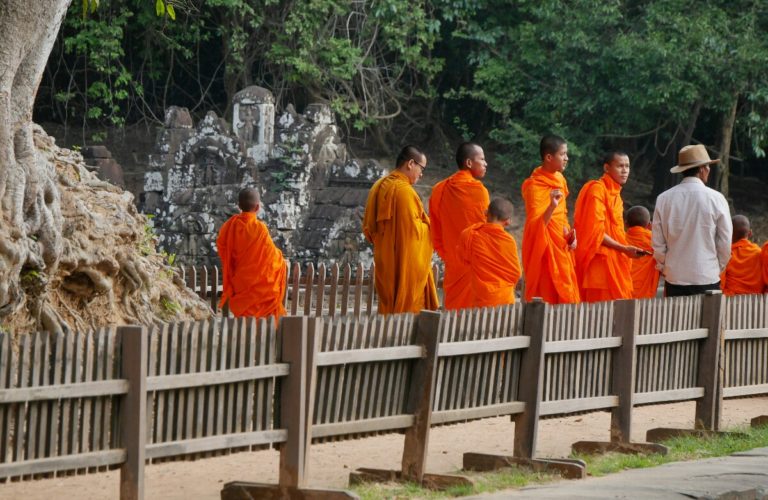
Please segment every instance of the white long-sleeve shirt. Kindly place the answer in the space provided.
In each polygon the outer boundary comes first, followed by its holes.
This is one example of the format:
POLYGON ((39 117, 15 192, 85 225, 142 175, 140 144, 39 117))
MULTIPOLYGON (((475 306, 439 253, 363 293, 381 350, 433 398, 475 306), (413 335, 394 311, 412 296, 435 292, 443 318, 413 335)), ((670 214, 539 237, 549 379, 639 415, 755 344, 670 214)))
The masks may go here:
POLYGON ((730 258, 731 251, 732 225, 729 207, 723 195, 717 191, 707 187, 699 177, 685 177, 678 185, 664 192, 658 196, 653 217, 652 234, 652 245, 657 267, 663 274, 667 282, 678 285, 704 285, 718 283, 721 273, 730 258))

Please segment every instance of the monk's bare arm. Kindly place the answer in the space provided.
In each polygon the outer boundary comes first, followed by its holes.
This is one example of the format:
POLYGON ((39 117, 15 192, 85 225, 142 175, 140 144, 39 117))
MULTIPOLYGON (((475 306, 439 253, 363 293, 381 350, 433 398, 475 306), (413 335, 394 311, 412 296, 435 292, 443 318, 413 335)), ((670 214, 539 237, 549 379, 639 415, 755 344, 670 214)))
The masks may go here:
POLYGON ((640 248, 630 245, 624 245, 620 243, 611 237, 607 234, 604 234, 602 244, 607 247, 618 251, 626 254, 632 258, 639 258, 646 255, 646 251, 640 248))
POLYGON ((547 208, 544 212, 542 216, 543 221, 546 226, 550 221, 554 211, 561 201, 562 202, 564 197, 562 191, 559 189, 554 189, 550 191, 550 203, 547 208))

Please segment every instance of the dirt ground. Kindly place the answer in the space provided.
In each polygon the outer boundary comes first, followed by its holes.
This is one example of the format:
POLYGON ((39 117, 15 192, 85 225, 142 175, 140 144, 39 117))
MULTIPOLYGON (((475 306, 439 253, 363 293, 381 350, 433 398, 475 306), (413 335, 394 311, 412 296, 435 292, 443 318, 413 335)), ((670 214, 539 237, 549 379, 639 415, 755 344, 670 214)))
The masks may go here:
MULTIPOLYGON (((235 454, 189 462, 175 462, 149 465, 146 469, 146 498, 175 500, 200 499, 217 499, 224 483, 237 480, 276 483, 278 468, 278 454, 274 449, 255 452, 235 454)), ((357 467, 399 468, 403 443, 402 435, 386 435, 351 441, 320 444, 312 446, 309 484, 313 486, 346 487, 349 472, 357 467)), ((512 454, 514 424, 507 418, 502 417, 437 428, 430 434, 429 472, 455 472, 460 469, 464 451, 512 454)), ((52 497, 88 500, 119 498, 119 472, 111 472, 0 485, 0 499, 46 500, 52 497)), ((603 412, 541 421, 537 451, 539 457, 561 457, 568 456, 572 442, 582 440, 608 440, 610 413, 603 412)), ((637 408, 634 413, 634 441, 643 441, 646 430, 657 427, 692 427, 695 403, 688 402, 637 408)), ((768 413, 768 397, 725 401, 722 423, 724 428, 746 425, 752 417, 768 413)))

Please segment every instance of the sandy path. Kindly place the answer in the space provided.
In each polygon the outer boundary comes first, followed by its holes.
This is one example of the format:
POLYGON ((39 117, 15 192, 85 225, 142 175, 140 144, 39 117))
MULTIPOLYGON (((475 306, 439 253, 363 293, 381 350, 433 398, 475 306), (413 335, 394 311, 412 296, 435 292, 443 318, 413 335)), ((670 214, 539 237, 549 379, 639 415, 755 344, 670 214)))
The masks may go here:
MULTIPOLYGON (((242 453, 190 462, 176 462, 150 465, 146 469, 146 499, 217 499, 223 483, 236 480, 275 482, 277 478, 278 453, 272 450, 242 453)), ((401 458, 403 439, 401 435, 386 435, 358 440, 316 445, 311 449, 310 485, 344 487, 351 469, 361 466, 384 468, 398 468, 401 458)), ((461 468, 462 454, 468 451, 511 454, 514 424, 507 418, 496 418, 437 428, 431 433, 428 467, 431 472, 453 472, 461 468)), ((77 499, 101 499, 118 498, 119 473, 115 471, 88 475, 0 485, 0 499, 46 500, 51 497, 77 499)), ((581 440, 607 440, 611 414, 603 412, 543 421, 540 426, 538 455, 544 457, 568 456, 571 442, 581 440)), ((637 408, 634 413, 634 441, 643 441, 646 430, 655 427, 691 427, 694 414, 694 402, 637 408)), ((768 397, 725 401, 723 420, 724 427, 748 424, 752 417, 768 413, 768 397)))

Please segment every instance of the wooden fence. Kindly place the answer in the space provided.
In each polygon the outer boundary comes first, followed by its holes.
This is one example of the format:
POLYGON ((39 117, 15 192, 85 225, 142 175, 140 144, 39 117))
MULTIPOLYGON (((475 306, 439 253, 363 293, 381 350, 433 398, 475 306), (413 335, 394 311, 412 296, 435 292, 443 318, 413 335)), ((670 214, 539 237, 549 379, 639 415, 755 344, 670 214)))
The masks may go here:
MULTIPOLYGON (((369 269, 359 263, 357 266, 332 264, 328 266, 322 263, 316 267, 311 263, 302 268, 299 263, 287 263, 288 268, 286 294, 284 300, 284 305, 289 315, 320 316, 330 316, 352 314, 358 316, 376 314, 376 294, 374 284, 375 267, 372 263, 369 269)), ((218 266, 186 266, 177 268, 186 285, 211 305, 212 309, 217 313, 228 315, 228 309, 219 310, 219 301, 222 291, 222 275, 218 266)), ((435 264, 433 271, 436 283, 440 284, 440 268, 435 264)))
MULTIPOLYGON (((405 432, 402 470, 386 474, 427 482, 438 480, 426 472, 428 434, 431 426, 509 414, 515 421, 513 456, 500 461, 533 465, 543 463, 535 454, 539 419, 602 409, 612 411, 609 449, 631 448, 632 409, 639 405, 695 400, 697 428, 717 430, 723 398, 768 394, 768 296, 725 297, 713 293, 707 296, 554 306, 536 302, 494 308, 413 315, 350 315, 285 317, 276 328, 273 321, 227 318, 165 325, 151 328, 123 327, 65 336, 44 334, 22 335, 0 334, 0 478, 27 478, 121 468, 121 497, 142 498, 144 462, 200 457, 277 445, 281 448, 280 485, 297 493, 304 487, 311 444, 321 440, 355 438, 380 432, 405 432)), ((464 465, 480 469, 500 458, 468 452, 464 465)), ((235 499, 234 490, 266 495, 264 485, 233 484, 224 489, 235 499)), ((557 460, 551 464, 568 475, 580 467, 575 461, 557 460)), ((355 477, 375 477, 380 471, 366 469, 355 477)))

